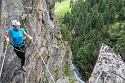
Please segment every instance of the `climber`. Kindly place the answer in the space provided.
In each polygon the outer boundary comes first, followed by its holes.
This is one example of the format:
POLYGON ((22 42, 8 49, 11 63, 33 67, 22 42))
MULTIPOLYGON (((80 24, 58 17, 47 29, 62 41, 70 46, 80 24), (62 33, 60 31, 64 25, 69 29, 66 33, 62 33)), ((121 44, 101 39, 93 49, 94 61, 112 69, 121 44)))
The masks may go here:
POLYGON ((13 28, 11 28, 9 29, 7 35, 6 33, 5 38, 8 44, 9 40, 9 36, 13 37, 12 38, 12 44, 14 48, 14 50, 16 54, 18 57, 19 58, 21 59, 21 69, 25 71, 26 73, 25 62, 25 44, 23 39, 24 35, 30 39, 31 40, 33 40, 33 38, 25 32, 23 28, 20 28, 20 24, 21 25, 19 21, 17 20, 13 20, 12 22, 13 28))

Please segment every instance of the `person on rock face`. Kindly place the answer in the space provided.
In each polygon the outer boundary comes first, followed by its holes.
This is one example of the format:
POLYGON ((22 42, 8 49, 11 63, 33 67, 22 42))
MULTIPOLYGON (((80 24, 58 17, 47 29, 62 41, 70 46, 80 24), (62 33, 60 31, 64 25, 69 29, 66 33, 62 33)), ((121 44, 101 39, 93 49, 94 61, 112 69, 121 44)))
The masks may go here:
POLYGON ((20 28, 20 24, 21 25, 19 21, 17 20, 13 20, 12 22, 13 28, 11 28, 9 29, 7 34, 5 36, 7 42, 9 42, 9 36, 13 37, 12 38, 12 44, 14 48, 14 50, 16 54, 21 60, 21 67, 25 72, 26 70, 26 69, 24 65, 25 65, 25 47, 24 40, 23 39, 24 35, 30 39, 31 40, 33 40, 33 38, 25 32, 23 28, 20 28))

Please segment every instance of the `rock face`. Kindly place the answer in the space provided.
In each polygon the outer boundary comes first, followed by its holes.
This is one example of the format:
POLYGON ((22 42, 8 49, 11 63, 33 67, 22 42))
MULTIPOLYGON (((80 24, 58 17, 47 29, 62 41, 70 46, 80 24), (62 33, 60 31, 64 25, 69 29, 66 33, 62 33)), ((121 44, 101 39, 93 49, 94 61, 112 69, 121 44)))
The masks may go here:
MULTIPOLYGON (((29 34, 34 38, 34 42, 36 45, 37 46, 39 53, 35 49, 33 44, 32 44, 27 48, 26 53, 26 67, 28 71, 25 73, 21 71, 14 72, 20 68, 20 59, 18 59, 12 47, 10 45, 8 48, 6 57, 3 70, 1 79, 1 83, 53 83, 48 72, 43 63, 39 55, 39 54, 40 53, 49 69, 53 77, 58 73, 55 73, 56 70, 59 70, 60 77, 64 75, 64 66, 67 60, 68 61, 71 63, 71 58, 72 54, 70 48, 69 48, 67 43, 62 40, 62 35, 61 35, 59 22, 57 17, 54 13, 54 8, 55 0, 0 0, 0 8, 1 6, 0 19, 1 22, 0 27, 0 60, 0 69, 1 67, 2 60, 3 58, 3 54, 5 50, 6 42, 5 44, 4 36, 9 28, 11 27, 11 23, 10 22, 15 19, 19 20, 20 21, 22 26, 28 34, 29 34)), ((25 39, 27 45, 28 43, 30 41, 26 38, 25 39)))
POLYGON ((125 64, 120 56, 121 55, 118 55, 114 52, 112 48, 105 44, 102 44, 102 46, 100 50, 100 52, 97 62, 93 71, 89 80, 89 83, 125 83, 125 64))

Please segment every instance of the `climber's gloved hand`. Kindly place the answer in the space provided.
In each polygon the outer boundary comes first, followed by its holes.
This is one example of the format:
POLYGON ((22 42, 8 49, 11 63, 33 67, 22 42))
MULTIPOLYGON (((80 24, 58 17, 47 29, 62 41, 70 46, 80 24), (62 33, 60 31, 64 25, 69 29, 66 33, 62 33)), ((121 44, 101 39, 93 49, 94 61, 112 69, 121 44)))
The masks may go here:
POLYGON ((10 38, 6 37, 6 41, 8 44, 9 40, 9 39, 10 38))
POLYGON ((32 40, 34 39, 30 36, 28 36, 30 40, 32 40))

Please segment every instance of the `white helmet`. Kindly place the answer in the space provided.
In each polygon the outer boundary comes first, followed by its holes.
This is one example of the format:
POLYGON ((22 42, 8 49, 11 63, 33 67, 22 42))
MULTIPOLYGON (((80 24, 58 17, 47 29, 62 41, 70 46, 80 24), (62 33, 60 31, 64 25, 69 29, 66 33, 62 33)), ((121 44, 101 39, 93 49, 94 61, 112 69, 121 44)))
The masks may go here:
POLYGON ((21 25, 19 21, 17 20, 13 20, 12 23, 12 25, 17 26, 21 25))

